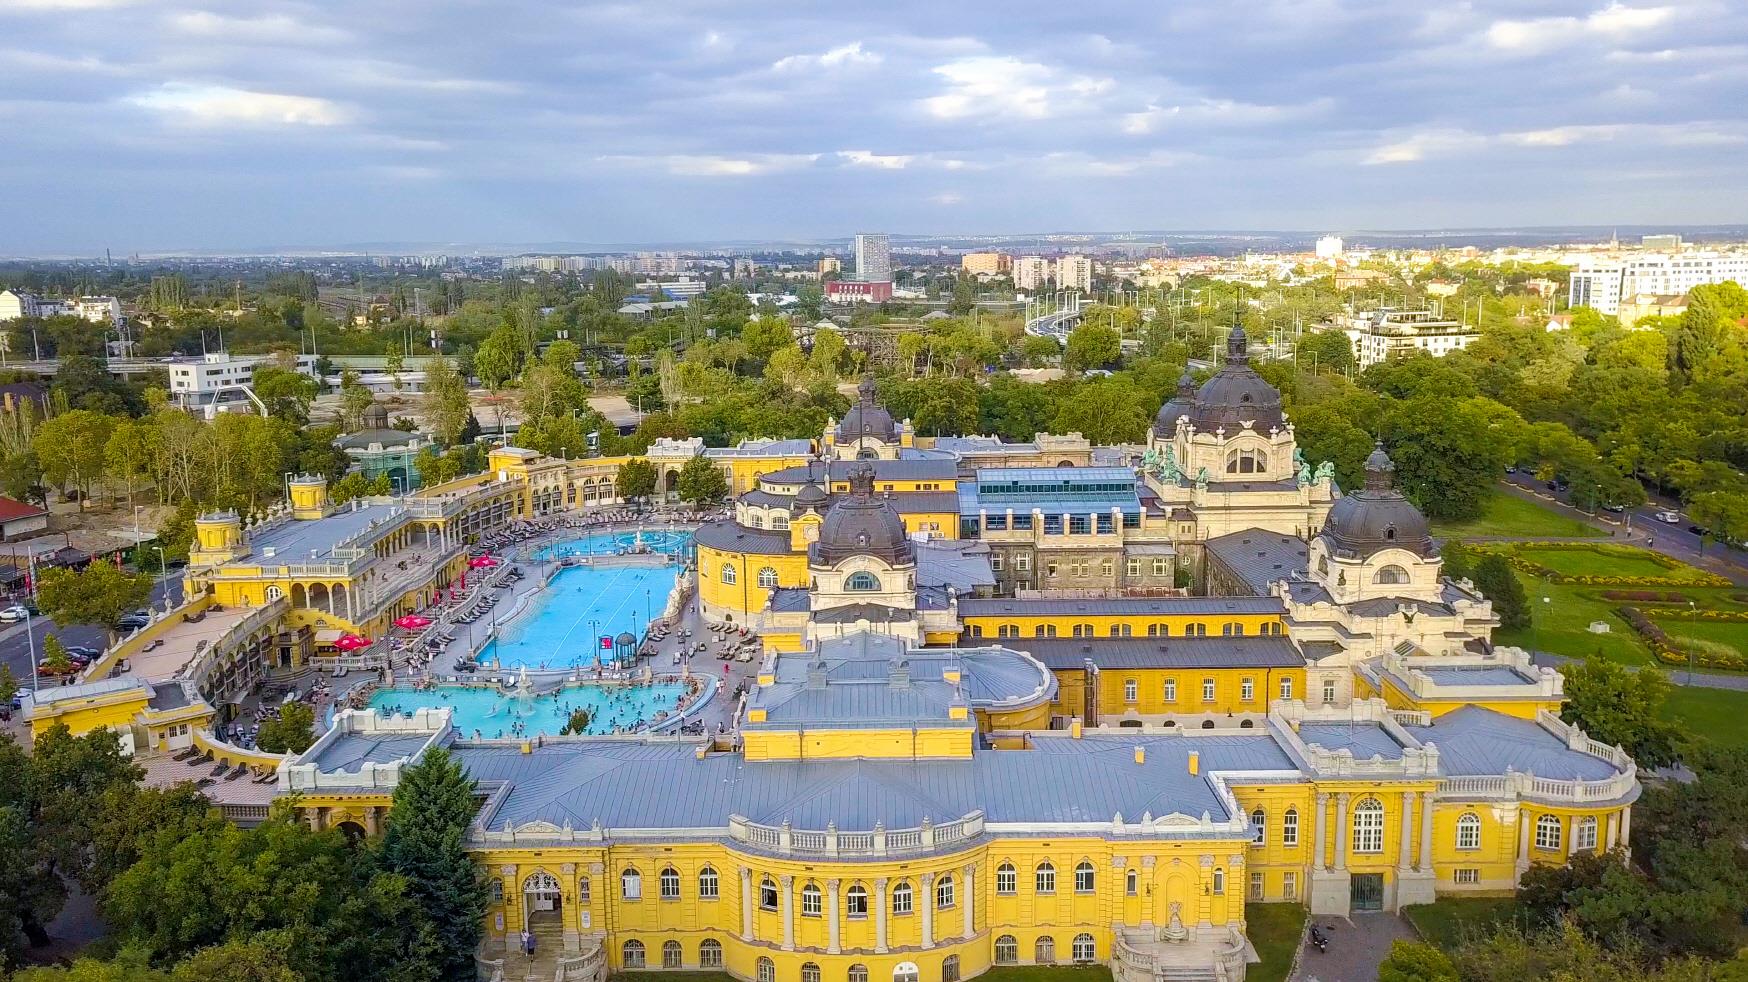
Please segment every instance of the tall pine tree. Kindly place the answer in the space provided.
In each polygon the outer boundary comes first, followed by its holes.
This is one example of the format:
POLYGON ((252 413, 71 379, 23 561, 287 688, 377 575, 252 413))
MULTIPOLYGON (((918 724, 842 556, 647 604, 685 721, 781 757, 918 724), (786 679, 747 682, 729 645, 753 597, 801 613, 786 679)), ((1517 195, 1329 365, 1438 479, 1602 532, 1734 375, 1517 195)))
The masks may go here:
POLYGON ((488 898, 486 883, 465 849, 466 832, 475 812, 474 783, 447 750, 433 748, 416 764, 403 770, 393 798, 381 852, 386 868, 405 876, 411 886, 411 892, 426 912, 444 946, 440 958, 443 979, 453 982, 470 982, 475 976, 474 956, 481 939, 488 898))
POLYGON ((1475 563, 1472 576, 1474 584, 1492 604, 1494 612, 1500 619, 1501 626, 1506 629, 1521 629, 1530 627, 1531 615, 1523 586, 1516 576, 1505 557, 1495 554, 1485 554, 1475 563))

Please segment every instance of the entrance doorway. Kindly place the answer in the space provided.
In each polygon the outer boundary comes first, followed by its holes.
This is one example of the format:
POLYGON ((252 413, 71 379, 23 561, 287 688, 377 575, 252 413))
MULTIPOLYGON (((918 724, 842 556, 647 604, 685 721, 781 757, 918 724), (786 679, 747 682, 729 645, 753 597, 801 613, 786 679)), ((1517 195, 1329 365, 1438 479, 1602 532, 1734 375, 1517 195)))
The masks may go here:
POLYGON ((542 870, 530 875, 523 884, 525 920, 525 929, 532 931, 540 924, 562 925, 562 903, 559 881, 552 875, 542 870))
POLYGON ((1351 879, 1350 908, 1354 912, 1376 912, 1383 910, 1384 874, 1352 874, 1351 879))

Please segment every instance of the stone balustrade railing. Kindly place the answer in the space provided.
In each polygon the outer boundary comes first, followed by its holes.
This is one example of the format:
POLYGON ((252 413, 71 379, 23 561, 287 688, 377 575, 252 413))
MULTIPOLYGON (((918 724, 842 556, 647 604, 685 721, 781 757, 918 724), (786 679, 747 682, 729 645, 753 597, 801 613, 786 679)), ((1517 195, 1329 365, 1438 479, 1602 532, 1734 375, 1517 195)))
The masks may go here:
POLYGON ((985 818, 980 810, 957 820, 938 824, 927 822, 916 828, 888 830, 878 825, 871 831, 842 832, 831 826, 822 831, 792 829, 787 823, 777 826, 758 824, 738 815, 730 816, 729 836, 733 840, 782 855, 810 855, 828 858, 851 857, 875 857, 925 853, 940 848, 948 848, 982 834, 985 818))

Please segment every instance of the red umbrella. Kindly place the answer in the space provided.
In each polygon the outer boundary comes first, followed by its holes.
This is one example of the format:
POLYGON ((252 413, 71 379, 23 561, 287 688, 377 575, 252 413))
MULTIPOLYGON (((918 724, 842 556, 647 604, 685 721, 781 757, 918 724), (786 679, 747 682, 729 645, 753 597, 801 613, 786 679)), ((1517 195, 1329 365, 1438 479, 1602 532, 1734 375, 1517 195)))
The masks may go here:
POLYGON ((342 651, 352 651, 366 647, 371 644, 370 640, 351 633, 343 634, 343 635, 334 642, 334 647, 342 651))
POLYGON ((499 564, 497 560, 489 556, 481 556, 473 558, 469 563, 470 568, 492 568, 499 564))
POLYGON ((415 629, 424 627, 432 623, 431 619, 423 616, 409 614, 399 618, 394 622, 396 626, 405 629, 415 629))

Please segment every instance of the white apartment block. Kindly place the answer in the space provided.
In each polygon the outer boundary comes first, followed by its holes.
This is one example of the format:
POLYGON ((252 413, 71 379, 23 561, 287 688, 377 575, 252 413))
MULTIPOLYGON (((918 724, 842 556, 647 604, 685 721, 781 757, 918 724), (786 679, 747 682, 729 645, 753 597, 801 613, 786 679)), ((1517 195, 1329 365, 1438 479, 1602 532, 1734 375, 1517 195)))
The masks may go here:
POLYGON ((96 296, 71 299, 46 299, 24 291, 7 290, 0 292, 0 322, 24 318, 45 318, 59 316, 76 316, 91 322, 118 328, 124 321, 121 305, 117 298, 96 296))
POLYGON ((671 299, 684 300, 701 295, 707 291, 706 281, 686 278, 674 281, 643 281, 636 283, 636 293, 653 296, 654 291, 659 289, 671 299))
POLYGON ((888 235, 863 233, 855 235, 853 246, 856 280, 863 282, 892 282, 892 269, 890 243, 888 235))
POLYGON ((1317 239, 1314 248, 1316 258, 1320 260, 1331 260, 1343 256, 1344 244, 1342 237, 1331 235, 1326 235, 1317 239))
POLYGON ((1093 267, 1091 258, 1083 255, 1072 254, 1059 257, 1056 267, 1056 284, 1059 289, 1076 289, 1086 292, 1091 292, 1093 267))
POLYGON ((1465 348, 1479 337, 1479 332, 1459 322, 1444 318, 1441 311, 1424 309, 1408 310, 1383 308, 1376 310, 1339 316, 1336 322, 1350 340, 1357 363, 1362 370, 1396 357, 1407 357, 1423 351, 1435 358, 1465 348))
POLYGON ((1748 254, 1704 252, 1670 254, 1638 253, 1615 257, 1580 257, 1569 279, 1569 307, 1590 306, 1605 315, 1614 316, 1619 314, 1623 299, 1644 295, 1683 295, 1694 287, 1730 281, 1748 285, 1748 254))
MULTIPOLYGON (((235 356, 225 352, 213 352, 196 359, 179 359, 168 366, 171 399, 183 410, 202 412, 209 419, 217 413, 232 411, 256 411, 256 402, 250 389, 257 365, 273 362, 275 355, 235 356)), ((296 362, 299 371, 316 378, 316 355, 299 355, 296 362)))
POLYGON ((1013 284, 1016 290, 1035 290, 1043 287, 1051 276, 1050 263, 1042 257, 1036 256, 1017 257, 1013 262, 1012 271, 1013 284))

